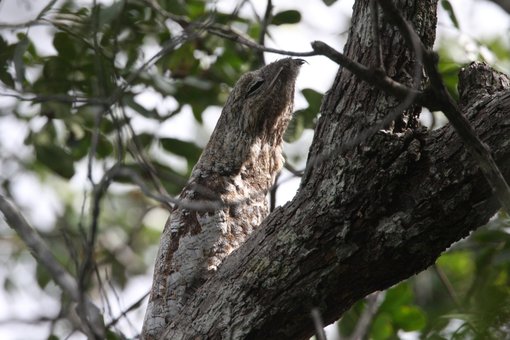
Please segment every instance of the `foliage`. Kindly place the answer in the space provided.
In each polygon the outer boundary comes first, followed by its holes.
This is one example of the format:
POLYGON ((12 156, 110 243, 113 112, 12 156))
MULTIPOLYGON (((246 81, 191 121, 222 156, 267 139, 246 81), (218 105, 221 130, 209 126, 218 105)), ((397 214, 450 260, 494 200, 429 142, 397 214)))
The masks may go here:
MULTIPOLYGON (((195 134, 186 139, 167 135, 152 127, 175 123, 174 119, 191 111, 198 125, 204 124, 205 111, 224 104, 229 89, 242 74, 262 62, 252 49, 219 36, 203 32, 190 38, 168 13, 202 23, 213 22, 235 28, 255 41, 260 39, 262 19, 240 13, 219 11, 206 1, 158 1, 160 10, 141 0, 121 0, 107 4, 78 2, 67 0, 55 7, 47 6, 37 17, 38 22, 52 29, 51 44, 55 53, 43 53, 28 27, 5 29, 0 36, 0 90, 7 100, 0 102, 0 123, 5 124, 9 118, 26 127, 24 147, 29 153, 6 149, 0 156, 0 190, 22 203, 16 187, 22 177, 36 178, 42 187, 50 187, 58 197, 55 220, 50 227, 42 228, 36 216, 31 218, 59 261, 74 275, 80 276, 94 220, 92 210, 97 203, 100 209, 94 252, 95 274, 85 287, 103 306, 110 339, 122 338, 125 332, 136 333, 140 330, 123 323, 113 322, 127 306, 112 312, 118 294, 151 269, 161 228, 168 213, 166 203, 149 198, 142 193, 134 175, 142 179, 147 191, 172 197, 179 193, 200 154, 203 144, 195 134), (103 198, 98 202, 93 194, 113 165, 120 165, 134 176, 117 175, 105 184, 103 198), (155 98, 173 98, 173 104, 152 103, 139 99, 147 91, 155 98)), ((489 225, 455 246, 437 261, 436 267, 390 289, 377 298, 375 313, 366 333, 372 339, 399 338, 403 332, 417 332, 421 338, 498 338, 510 328, 510 241, 508 216, 500 215, 489 225)), ((59 310, 49 316, 40 305, 40 315, 50 319, 50 339, 64 338, 74 331, 72 303, 56 289, 49 274, 42 266, 35 264, 31 278, 42 292, 58 302, 59 310)), ((322 97, 321 93, 309 88, 301 91, 309 107, 298 111, 285 137, 289 143, 298 140, 305 129, 313 128, 322 97)), ((14 269, 20 263, 31 262, 23 245, 9 229, 2 227, 0 243, 5 244, 6 268, 14 269)), ((456 92, 456 74, 464 61, 440 44, 440 68, 450 91, 456 92)), ((495 39, 476 45, 490 53, 490 59, 508 71, 510 67, 509 49, 502 39, 495 39)), ((362 301, 355 305, 338 324, 341 334, 351 334, 369 304, 362 301)), ((269 26, 297 24, 302 20, 302 12, 290 9, 273 13, 269 26)), ((14 270, 6 274, 2 282, 5 291, 14 294, 24 287, 14 270)), ((456 28, 461 27, 449 1, 441 1, 456 28)), ((133 305, 137 320, 141 319, 144 305, 138 302, 133 305)), ((337 1, 323 0, 324 4, 332 7, 337 1)), ((146 291, 138 291, 136 298, 143 297, 146 291)), ((476 58, 487 59, 483 52, 476 58)))

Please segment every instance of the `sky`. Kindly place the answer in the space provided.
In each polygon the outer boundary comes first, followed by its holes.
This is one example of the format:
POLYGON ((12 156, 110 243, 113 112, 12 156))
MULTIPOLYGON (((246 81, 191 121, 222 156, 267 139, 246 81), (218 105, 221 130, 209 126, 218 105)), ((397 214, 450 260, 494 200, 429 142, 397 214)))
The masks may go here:
MULTIPOLYGON (((267 46, 294 51, 309 51, 311 41, 322 40, 340 50, 346 38, 353 0, 339 0, 331 7, 324 6, 321 0, 298 1, 288 0, 273 0, 275 13, 286 9, 298 9, 304 17, 298 25, 285 25, 271 28, 267 46)), ((47 335, 47 326, 40 328, 23 324, 22 332, 18 323, 4 323, 1 321, 20 317, 26 319, 46 313, 50 315, 58 311, 58 305, 43 292, 36 289, 37 283, 30 281, 36 266, 30 261, 15 265, 2 263, 2 251, 5 255, 8 250, 0 248, 0 282, 4 282, 5 270, 18 273, 20 290, 12 295, 0 290, 0 340, 23 339, 33 340, 44 339, 47 335), (40 311, 41 301, 45 306, 45 311, 40 311)), ((454 27, 448 15, 443 10, 439 12, 438 39, 452 38, 462 43, 463 48, 459 48, 458 54, 469 61, 477 51, 476 40, 510 31, 510 17, 491 2, 480 0, 450 0, 460 23, 460 31, 454 27)), ((26 209, 27 216, 42 230, 51 229, 57 215, 62 208, 55 190, 44 185, 35 177, 27 175, 16 177, 13 193, 17 202, 26 209)), ((206 124, 201 126, 195 122, 190 110, 185 111, 160 126, 146 121, 135 124, 140 129, 150 131, 161 137, 165 136, 195 141, 200 145, 205 145, 219 115, 219 108, 212 108, 204 113, 206 124), (198 130, 203 137, 198 141, 194 139, 198 130)), ((338 66, 324 57, 313 57, 304 65, 296 85, 298 89, 311 88, 324 93, 331 85, 338 66)), ((0 152, 16 153, 23 157, 31 157, 23 143, 29 128, 8 117, 0 117, 0 152)), ((28 0, 0 0, 0 23, 20 23, 32 19, 45 5, 46 1, 28 0)), ((121 294, 119 306, 114 306, 114 315, 118 314, 121 308, 129 305, 139 297, 139 292, 150 286, 151 276, 147 275, 132 280, 121 294)), ((47 27, 35 27, 29 30, 39 52, 48 55, 55 54, 47 27)), ((278 193, 277 201, 280 205, 292 198, 298 184, 298 179, 289 180, 289 173, 281 177, 284 183, 278 193)), ((166 107, 175 105, 171 98, 162 98, 148 91, 138 96, 137 101, 146 106, 152 105, 166 107)), ((285 146, 285 152, 290 156, 300 153, 310 144, 313 135, 309 130, 299 143, 285 146)), ((86 174, 83 165, 69 185, 78 191, 84 186, 86 174)), ((141 314, 133 316, 132 325, 123 324, 127 334, 135 334, 141 327, 141 314)), ((221 10, 230 11, 238 2, 233 0, 218 0, 215 5, 221 10)), ((256 10, 261 16, 265 9, 265 1, 252 1, 256 10)), ((306 106, 306 101, 298 94, 296 98, 296 110, 306 106)), ((8 30, 0 30, 0 34, 10 39, 16 39, 8 30)), ((177 158, 170 158, 176 167, 185 165, 177 158)), ((268 62, 282 57, 265 53, 268 62)), ((10 99, 0 98, 0 106, 6 105, 10 99)), ((158 50, 158 46, 147 47, 148 52, 158 50)), ((0 175, 9 170, 0 168, 0 175)), ((0 222, 0 230, 7 227, 0 222)), ((245 14, 250 15, 248 8, 245 14)), ((82 337, 71 337, 78 340, 82 337)))

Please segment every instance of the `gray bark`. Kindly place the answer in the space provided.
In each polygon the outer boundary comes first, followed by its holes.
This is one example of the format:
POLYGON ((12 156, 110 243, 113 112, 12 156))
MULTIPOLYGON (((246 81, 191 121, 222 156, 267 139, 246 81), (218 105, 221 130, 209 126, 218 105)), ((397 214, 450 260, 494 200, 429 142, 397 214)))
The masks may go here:
MULTIPOLYGON (((417 127, 413 122, 418 110, 410 108, 404 119, 390 131, 380 132, 353 148, 342 148, 343 144, 374 124, 399 103, 395 99, 356 79, 354 75, 341 69, 331 89, 324 99, 309 157, 308 165, 298 193, 292 201, 274 211, 240 248, 227 257, 216 273, 191 296, 177 317, 172 320, 165 333, 165 339, 303 339, 313 335, 314 328, 310 313, 313 308, 319 309, 325 322, 333 322, 355 302, 371 292, 384 289, 427 268, 448 247, 488 221, 498 208, 490 187, 451 126, 432 131, 417 127)), ((510 96, 508 78, 481 64, 471 64, 460 76, 460 105, 481 138, 491 148, 495 159, 506 178, 510 176, 510 144, 508 140, 510 129, 510 96)), ((412 51, 408 50, 399 32, 379 17, 384 67, 390 75, 404 83, 408 83, 413 65, 412 51)), ((356 1, 351 31, 344 54, 367 65, 377 65, 377 54, 372 44, 368 1, 356 1)), ((399 6, 428 47, 433 45, 436 19, 436 0, 418 1, 399 1, 399 6)))

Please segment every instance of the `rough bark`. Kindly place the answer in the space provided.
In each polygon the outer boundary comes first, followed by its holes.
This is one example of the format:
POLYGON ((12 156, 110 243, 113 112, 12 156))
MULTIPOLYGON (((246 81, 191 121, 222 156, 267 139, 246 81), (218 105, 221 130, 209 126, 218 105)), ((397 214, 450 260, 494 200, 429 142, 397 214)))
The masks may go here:
MULTIPOLYGON (((347 71, 340 70, 333 85, 324 100, 309 157, 309 164, 298 193, 292 201, 274 211, 240 248, 227 257, 217 272, 192 295, 178 316, 174 318, 165 333, 165 339, 303 339, 312 335, 314 327, 309 311, 318 307, 325 322, 333 322, 356 301, 374 291, 384 289, 427 268, 449 246, 489 220, 499 207, 489 186, 450 125, 431 132, 412 124, 376 134, 357 147, 343 150, 342 143, 356 137, 397 105, 397 101, 359 80, 347 71)), ((471 64, 460 76, 461 108, 468 117, 482 140, 493 150, 494 157, 506 178, 510 177, 510 96, 508 78, 481 64, 471 64)), ((398 80, 406 83, 413 65, 412 56, 398 31, 387 24, 381 15, 379 22, 385 69, 398 80)), ((355 3, 351 32, 344 54, 367 65, 378 63, 371 39, 368 0, 355 3)), ((399 1, 399 7, 412 23, 426 45, 430 47, 434 39, 436 16, 436 0, 418 1, 399 1)), ((411 108, 407 122, 411 121, 416 110, 411 108)))

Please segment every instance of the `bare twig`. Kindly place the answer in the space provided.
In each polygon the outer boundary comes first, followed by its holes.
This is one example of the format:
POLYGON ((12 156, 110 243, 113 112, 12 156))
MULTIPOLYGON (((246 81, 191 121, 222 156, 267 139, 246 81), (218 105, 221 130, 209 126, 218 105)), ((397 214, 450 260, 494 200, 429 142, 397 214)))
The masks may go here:
POLYGON ((423 95, 420 91, 414 90, 388 77, 383 71, 376 69, 371 69, 357 62, 352 60, 343 54, 334 49, 327 44, 321 41, 312 41, 312 47, 315 53, 314 55, 323 55, 347 69, 361 79, 399 98, 405 98, 411 94, 414 96, 419 103, 424 105, 426 101, 423 95))
POLYGON ((147 187, 142 179, 136 172, 131 169, 123 167, 116 168, 115 176, 124 176, 130 178, 132 182, 136 184, 142 191, 144 195, 153 199, 166 205, 170 203, 180 207, 185 208, 192 210, 199 211, 212 211, 217 210, 225 206, 224 202, 217 200, 198 200, 194 201, 186 200, 181 200, 170 196, 162 195, 153 192, 147 187))
POLYGON ((322 320, 322 317, 318 308, 313 308, 311 311, 311 317, 313 321, 315 327, 316 333, 316 339, 319 340, 327 340, 327 338, 324 329, 324 324, 322 320))
POLYGON ((436 264, 434 264, 433 267, 441 282, 446 289, 447 292, 451 299, 455 305, 459 310, 462 310, 462 306, 456 293, 450 281, 442 269, 436 264))
MULTIPOLYGON (((149 173, 151 181, 155 187, 161 195, 168 196, 168 193, 162 183, 155 168, 149 159, 143 152, 143 148, 141 147, 138 139, 134 129, 131 124, 128 118, 124 109, 122 107, 122 116, 124 120, 125 124, 128 128, 131 135, 130 142, 129 146, 133 146, 130 147, 132 155, 139 165, 140 164, 149 173)), ((160 202, 167 206, 170 210, 171 206, 165 202, 160 202)))
POLYGON ((22 95, 17 93, 1 92, 0 96, 6 97, 10 97, 15 98, 21 101, 33 102, 34 103, 54 102, 58 102, 72 104, 81 103, 91 105, 103 105, 108 103, 107 99, 95 98, 91 98, 76 96, 72 96, 63 94, 49 95, 36 95, 32 96, 22 95))
POLYGON ((252 48, 266 52, 290 56, 300 56, 302 57, 319 55, 315 51, 303 52, 288 51, 279 49, 265 47, 260 45, 249 38, 244 36, 243 34, 227 26, 215 24, 213 24, 208 27, 204 28, 208 33, 239 43, 252 48))
POLYGON ((133 304, 123 311, 122 311, 120 315, 110 321, 106 326, 108 328, 115 325, 118 321, 124 317, 126 317, 128 313, 135 309, 139 307, 142 302, 149 296, 150 292, 149 290, 147 293, 146 293, 136 301, 133 304))
POLYGON ((295 168, 290 164, 286 161, 284 164, 284 168, 288 170, 291 174, 297 177, 302 177, 303 175, 304 170, 298 170, 295 168))
POLYGON ((411 105, 415 103, 424 105, 429 103, 429 99, 426 94, 418 90, 422 77, 421 72, 421 58, 417 53, 417 60, 415 64, 413 82, 413 87, 411 88, 388 77, 383 70, 377 68, 373 69, 368 68, 352 60, 321 41, 316 41, 311 44, 315 51, 326 56, 344 67, 360 78, 384 91, 404 100, 388 114, 383 119, 372 126, 357 134, 355 138, 344 142, 331 151, 322 153, 309 161, 307 167, 314 165, 323 161, 332 153, 343 152, 352 148, 358 145, 369 138, 396 119, 411 105))
MULTIPOLYGON (((259 45, 264 46, 265 44, 265 39, 267 32, 268 25, 270 24, 272 16, 272 8, 273 10, 272 0, 267 0, 266 9, 263 17, 260 23, 260 28, 261 26, 258 42, 259 45)), ((265 64, 263 51, 259 50, 257 50, 257 58, 259 65, 263 65, 265 64)))
POLYGON ((38 26, 51 25, 51 24, 45 21, 41 20, 33 19, 35 20, 32 20, 20 23, 12 23, 0 22, 0 29, 23 29, 35 26, 38 26))
MULTIPOLYGON (((445 288, 449 297, 450 297, 457 309, 462 312, 465 312, 465 308, 462 305, 461 301, 456 293, 454 288, 447 276, 440 266, 434 263, 433 267, 442 284, 445 288)), ((478 326, 470 320, 468 318, 466 321, 467 324, 475 333, 480 335, 481 333, 478 326)))
POLYGON ((362 313, 351 336, 347 340, 360 340, 364 339, 366 335, 370 328, 370 325, 381 304, 382 300, 379 298, 380 292, 375 292, 365 298, 366 304, 365 308, 362 313))
POLYGON ((93 255, 98 229, 98 222, 100 211, 100 203, 102 198, 112 181, 120 165, 119 163, 116 163, 103 175, 100 182, 94 186, 93 192, 92 209, 92 220, 90 228, 90 233, 86 245, 86 252, 84 261, 81 266, 79 281, 80 287, 84 290, 93 267, 93 255))

